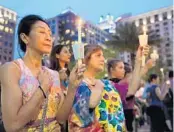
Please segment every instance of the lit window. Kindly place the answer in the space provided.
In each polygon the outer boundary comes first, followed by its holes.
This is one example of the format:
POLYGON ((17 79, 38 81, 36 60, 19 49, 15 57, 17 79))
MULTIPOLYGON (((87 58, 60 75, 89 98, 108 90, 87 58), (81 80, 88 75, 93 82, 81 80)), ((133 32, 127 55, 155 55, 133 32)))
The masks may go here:
POLYGON ((4 28, 4 26, 0 25, 0 30, 3 30, 4 28))
POLYGON ((69 44, 70 42, 70 40, 68 40, 67 39, 66 44, 69 44))
POLYGON ((85 33, 82 33, 82 37, 85 37, 85 33))
POLYGON ((0 23, 4 24, 4 19, 2 18, 0 18, 0 23))
POLYGON ((9 28, 7 27, 5 27, 5 32, 8 32, 9 30, 9 28))
POLYGON ((8 19, 12 19, 12 15, 10 13, 8 17, 10 18, 8 19))
POLYGON ((72 41, 72 44, 75 44, 75 41, 72 41))
POLYGON ((76 34, 75 33, 74 31, 71 31, 71 34, 72 36, 76 34))
POLYGON ((65 32, 65 34, 69 34, 70 32, 70 30, 68 28, 65 32))
POLYGON ((13 29, 10 28, 10 33, 13 33, 13 29))
POLYGON ((8 20, 7 21, 6 19, 5 24, 8 24, 8 20))

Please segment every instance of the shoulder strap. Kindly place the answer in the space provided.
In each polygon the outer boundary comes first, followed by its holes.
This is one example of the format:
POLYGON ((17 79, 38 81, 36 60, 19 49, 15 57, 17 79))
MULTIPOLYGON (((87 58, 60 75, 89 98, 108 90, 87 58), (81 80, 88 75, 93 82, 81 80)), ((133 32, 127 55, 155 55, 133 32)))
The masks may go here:
POLYGON ((40 124, 41 128, 40 126, 40 131, 38 132, 44 132, 44 128, 45 124, 46 116, 48 105, 48 95, 47 97, 44 101, 44 105, 42 117, 40 124))

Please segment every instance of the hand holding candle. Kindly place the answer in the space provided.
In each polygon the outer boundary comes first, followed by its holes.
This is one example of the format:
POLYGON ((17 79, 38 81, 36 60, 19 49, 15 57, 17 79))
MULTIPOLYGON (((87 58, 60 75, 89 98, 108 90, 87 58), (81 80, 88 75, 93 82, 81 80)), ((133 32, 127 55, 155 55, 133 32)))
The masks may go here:
MULTIPOLYGON (((139 35, 139 41, 141 47, 142 45, 143 49, 145 45, 146 46, 148 42, 148 35, 146 34, 147 30, 145 26, 143 28, 143 35, 139 35)), ((145 64, 145 57, 143 54, 142 59, 142 65, 144 68, 145 64)))

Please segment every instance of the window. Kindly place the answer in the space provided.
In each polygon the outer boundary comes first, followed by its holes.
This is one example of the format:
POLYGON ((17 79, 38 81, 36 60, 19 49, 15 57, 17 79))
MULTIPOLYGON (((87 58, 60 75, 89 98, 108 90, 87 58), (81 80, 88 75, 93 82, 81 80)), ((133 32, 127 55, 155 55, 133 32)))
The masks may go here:
POLYGON ((166 32, 168 29, 168 27, 163 28, 165 29, 166 32))
POLYGON ((150 24, 150 17, 147 17, 147 24, 150 24))
POLYGON ((5 56, 3 56, 4 60, 7 60, 7 57, 5 56))
POLYGON ((7 48, 8 46, 8 42, 7 41, 4 43, 7 48))
POLYGON ((173 19, 173 9, 171 12, 172 17, 173 19))
POLYGON ((9 57, 9 61, 11 61, 11 57, 9 57))
POLYGON ((1 54, 0 56, 0 61, 1 59, 1 54))
POLYGON ((7 54, 7 49, 4 49, 4 53, 7 54))
POLYGON ((140 26, 141 25, 143 25, 143 19, 139 19, 140 26))
POLYGON ((159 21, 159 16, 157 15, 155 15, 155 22, 159 21))
POLYGON ((155 24, 155 27, 159 27, 159 24, 155 24))
POLYGON ((163 34, 166 36, 169 36, 169 33, 167 32, 163 34))
POLYGON ((157 29, 156 32, 157 33, 161 30, 157 29))
POLYGON ((167 64, 168 66, 172 66, 172 60, 167 60, 167 64))
POLYGON ((167 12, 164 12, 163 15, 163 20, 167 20, 167 12))
POLYGON ((164 26, 168 24, 168 22, 164 22, 163 24, 164 26))
POLYGON ((168 43, 165 45, 168 47, 171 45, 168 43))

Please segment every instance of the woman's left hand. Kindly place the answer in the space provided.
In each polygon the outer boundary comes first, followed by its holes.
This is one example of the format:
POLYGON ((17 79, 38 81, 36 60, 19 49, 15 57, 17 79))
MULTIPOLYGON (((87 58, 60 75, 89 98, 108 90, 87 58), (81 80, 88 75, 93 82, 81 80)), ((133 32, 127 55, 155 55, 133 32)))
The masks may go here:
POLYGON ((70 90, 72 87, 72 89, 76 89, 79 85, 81 82, 83 78, 83 75, 86 69, 86 65, 84 64, 83 64, 79 66, 78 65, 77 63, 76 65, 71 72, 69 78, 69 84, 70 88, 69 86, 70 90))

